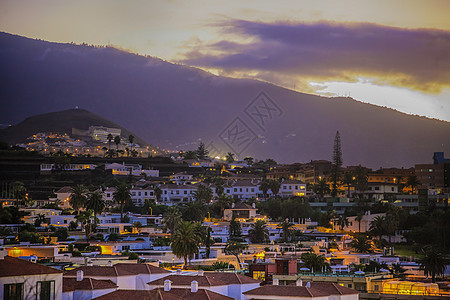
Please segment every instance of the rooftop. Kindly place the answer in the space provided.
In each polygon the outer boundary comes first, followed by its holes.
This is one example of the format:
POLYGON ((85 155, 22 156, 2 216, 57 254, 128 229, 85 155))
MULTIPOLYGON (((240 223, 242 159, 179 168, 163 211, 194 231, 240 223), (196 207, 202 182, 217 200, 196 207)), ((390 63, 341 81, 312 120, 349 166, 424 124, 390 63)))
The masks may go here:
POLYGON ((83 280, 79 281, 78 282, 76 278, 63 278, 63 292, 69 292, 77 290, 90 290, 109 289, 113 289, 118 287, 117 285, 110 280, 98 280, 90 278, 83 278, 83 280))
POLYGON ((0 259, 0 277, 26 276, 29 275, 54 274, 64 273, 62 271, 54 268, 42 265, 37 263, 33 263, 25 260, 8 256, 6 256, 2 259, 0 259))

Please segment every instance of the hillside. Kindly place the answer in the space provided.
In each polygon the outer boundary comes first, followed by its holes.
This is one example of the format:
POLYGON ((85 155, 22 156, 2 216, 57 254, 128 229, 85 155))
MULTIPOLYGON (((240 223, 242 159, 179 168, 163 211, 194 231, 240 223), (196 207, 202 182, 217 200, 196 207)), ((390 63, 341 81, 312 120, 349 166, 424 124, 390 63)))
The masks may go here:
MULTIPOLYGON (((70 109, 64 111, 42 114, 31 117, 28 118, 16 125, 14 125, 0 131, 0 140, 13 144, 25 141, 27 137, 39 132, 67 133, 71 134, 73 128, 84 130, 87 130, 91 126, 103 126, 116 128, 120 128, 122 131, 122 136, 127 137, 131 134, 136 135, 117 124, 83 109, 70 109)), ((135 143, 145 146, 149 145, 145 141, 138 137, 135 138, 135 143)), ((156 149, 154 146, 150 146, 156 149)))
POLYGON ((0 73, 2 108, 0 112, 0 123, 16 124, 28 116, 71 108, 78 106, 115 122, 132 131, 145 140, 164 148, 173 150, 195 148, 201 138, 206 144, 213 143, 217 153, 236 152, 241 157, 248 155, 258 158, 272 157, 280 162, 304 162, 313 159, 331 159, 334 135, 338 129, 341 134, 344 165, 362 164, 372 167, 404 166, 409 167, 416 163, 429 163, 434 151, 450 152, 450 123, 404 114, 393 110, 359 102, 350 98, 328 98, 300 93, 259 81, 227 78, 213 75, 198 69, 169 63, 156 58, 140 56, 115 49, 53 43, 21 37, 3 33, 0 37, 0 73), (260 99, 252 102, 262 90, 273 100, 268 102, 274 110, 266 110, 260 99), (232 136, 236 132, 245 132, 243 136, 232 136))

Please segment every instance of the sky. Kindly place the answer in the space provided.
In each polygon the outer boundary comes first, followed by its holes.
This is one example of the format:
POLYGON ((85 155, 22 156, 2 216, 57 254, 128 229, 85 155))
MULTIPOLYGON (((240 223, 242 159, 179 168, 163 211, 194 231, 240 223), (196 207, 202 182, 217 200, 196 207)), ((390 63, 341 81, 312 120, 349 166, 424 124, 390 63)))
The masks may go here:
POLYGON ((72 42, 114 46, 131 52, 159 57, 165 60, 198 67, 216 74, 240 78, 252 78, 266 81, 298 91, 326 96, 350 96, 360 101, 388 107, 407 113, 450 121, 450 1, 444 0, 382 0, 372 1, 358 0, 232 1, 172 0, 163 1, 83 0, 1 0, 0 5, 0 31, 56 42, 72 42))

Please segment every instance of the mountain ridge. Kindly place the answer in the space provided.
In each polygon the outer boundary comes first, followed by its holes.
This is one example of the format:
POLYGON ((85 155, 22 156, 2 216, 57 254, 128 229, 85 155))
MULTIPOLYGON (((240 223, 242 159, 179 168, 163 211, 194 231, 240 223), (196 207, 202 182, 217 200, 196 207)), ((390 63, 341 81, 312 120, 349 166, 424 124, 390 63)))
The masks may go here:
POLYGON ((0 78, 6 87, 0 91, 2 99, 9 99, 0 115, 0 121, 11 123, 28 115, 78 106, 116 122, 134 132, 145 140, 166 148, 181 150, 180 145, 191 145, 194 149, 199 139, 223 152, 234 152, 221 135, 236 118, 244 123, 256 137, 251 144, 239 153, 240 157, 250 155, 259 158, 273 157, 281 162, 308 161, 312 159, 330 159, 332 155, 332 143, 337 129, 341 132, 345 164, 363 164, 371 166, 410 166, 415 163, 427 163, 434 151, 449 151, 450 122, 405 114, 392 109, 341 97, 330 98, 301 93, 260 81, 222 77, 192 67, 170 63, 157 58, 145 57, 109 48, 53 43, 8 35, 3 33, 0 37, 0 61, 4 67, 0 73, 0 78), (263 91, 280 109, 281 115, 266 120, 264 128, 260 127, 246 110, 263 91))

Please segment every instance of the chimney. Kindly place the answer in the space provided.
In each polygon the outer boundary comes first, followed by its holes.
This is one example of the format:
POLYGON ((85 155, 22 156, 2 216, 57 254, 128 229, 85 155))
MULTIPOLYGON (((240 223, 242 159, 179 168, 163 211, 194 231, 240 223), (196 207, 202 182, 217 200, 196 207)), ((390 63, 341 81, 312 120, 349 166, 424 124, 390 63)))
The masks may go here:
POLYGON ((279 279, 275 278, 273 280, 273 285, 279 285, 279 279))
POLYGON ((307 282, 306 286, 307 288, 311 288, 311 283, 309 282, 307 282))
POLYGON ((93 265, 92 259, 90 258, 88 258, 87 262, 87 266, 92 267, 93 265))
POLYGON ((182 274, 182 270, 181 269, 177 269, 176 272, 177 275, 181 275, 182 274))
POLYGON ((75 280, 79 281, 82 281, 84 276, 84 272, 82 270, 78 270, 77 273, 77 279, 75 280))
POLYGON ((204 270, 199 269, 198 272, 198 274, 196 275, 200 276, 204 276, 204 270))
POLYGON ((113 265, 111 260, 109 260, 107 264, 108 267, 112 267, 113 265))
POLYGON ((301 279, 297 279, 296 284, 296 286, 302 286, 302 280, 301 279))
POLYGON ((235 203, 232 203, 232 208, 235 208, 235 203))
POLYGON ((198 282, 194 280, 194 281, 191 282, 191 291, 192 293, 196 293, 198 290, 198 282))
POLYGON ((256 208, 256 207, 255 203, 252 203, 252 207, 255 208, 256 208))
POLYGON ((6 256, 8 255, 8 251, 6 249, 2 248, 0 248, 0 260, 3 260, 5 257, 6 256))
POLYGON ((169 280, 165 280, 164 283, 164 291, 170 291, 171 289, 171 283, 173 283, 169 280))

